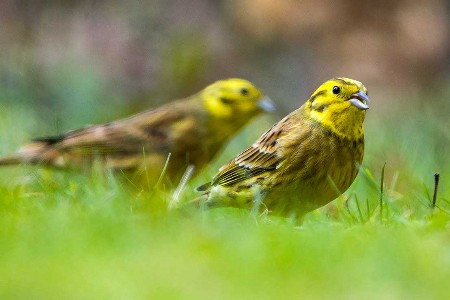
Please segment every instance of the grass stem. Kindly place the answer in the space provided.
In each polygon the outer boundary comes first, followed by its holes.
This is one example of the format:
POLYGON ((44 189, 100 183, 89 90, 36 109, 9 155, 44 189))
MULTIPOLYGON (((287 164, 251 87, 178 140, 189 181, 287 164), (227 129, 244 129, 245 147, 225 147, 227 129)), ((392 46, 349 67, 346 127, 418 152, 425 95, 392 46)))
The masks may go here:
POLYGON ((159 188, 160 184, 162 181, 166 172, 171 156, 171 153, 169 153, 166 160, 162 171, 155 186, 157 188, 159 188))
POLYGON ((384 182, 385 172, 386 162, 385 162, 382 168, 381 176, 380 187, 380 199, 379 203, 380 207, 380 222, 382 222, 383 218, 383 202, 384 186, 384 182))
POLYGON ((434 176, 434 189, 432 201, 432 208, 435 208, 437 199, 438 186, 439 184, 440 175, 439 173, 435 173, 434 176))
POLYGON ((179 184, 174 192, 172 196, 172 198, 168 205, 169 209, 172 209, 177 207, 180 199, 180 197, 185 188, 187 183, 192 176, 192 175, 194 171, 194 165, 189 165, 185 171, 181 179, 179 184))

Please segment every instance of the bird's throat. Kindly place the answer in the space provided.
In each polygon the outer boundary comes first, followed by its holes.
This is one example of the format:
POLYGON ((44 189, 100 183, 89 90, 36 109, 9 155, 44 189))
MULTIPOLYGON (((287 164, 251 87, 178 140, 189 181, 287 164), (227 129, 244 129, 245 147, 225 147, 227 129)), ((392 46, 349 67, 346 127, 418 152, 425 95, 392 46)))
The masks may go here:
POLYGON ((313 110, 310 111, 310 116, 321 125, 330 131, 334 134, 340 137, 345 139, 354 141, 361 140, 364 135, 364 130, 363 126, 365 115, 364 111, 357 111, 356 112, 357 108, 350 107, 345 109, 332 109, 325 110, 321 112, 313 110))

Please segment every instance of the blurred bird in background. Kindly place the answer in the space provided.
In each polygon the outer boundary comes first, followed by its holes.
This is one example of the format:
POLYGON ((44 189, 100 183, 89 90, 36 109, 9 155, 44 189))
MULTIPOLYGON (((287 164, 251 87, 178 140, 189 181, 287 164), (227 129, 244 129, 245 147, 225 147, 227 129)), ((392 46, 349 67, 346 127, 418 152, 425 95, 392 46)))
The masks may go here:
POLYGON ((215 82, 196 94, 187 98, 169 103, 158 108, 121 120, 71 131, 62 135, 35 139, 33 143, 24 146, 16 154, 0 159, 0 165, 33 164, 62 168, 71 167, 90 167, 94 161, 99 161, 108 169, 124 171, 146 171, 152 182, 156 181, 164 170, 171 182, 176 182, 190 164, 198 171, 212 160, 215 155, 229 139, 254 117, 263 112, 275 110, 275 104, 248 80, 234 78, 215 82))

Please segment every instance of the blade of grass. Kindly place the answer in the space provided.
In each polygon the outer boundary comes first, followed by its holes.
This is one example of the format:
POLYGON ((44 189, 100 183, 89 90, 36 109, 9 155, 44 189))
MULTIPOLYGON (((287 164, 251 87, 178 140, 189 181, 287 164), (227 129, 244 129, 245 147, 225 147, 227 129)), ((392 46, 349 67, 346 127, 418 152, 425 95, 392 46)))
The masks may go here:
POLYGON ((436 206, 437 197, 439 181, 440 177, 440 175, 439 173, 435 173, 434 176, 434 189, 432 201, 432 208, 434 209, 436 206))
POLYGON ((161 182, 162 181, 167 169, 168 165, 169 162, 171 157, 171 153, 169 153, 166 160, 162 171, 155 186, 155 188, 158 188, 161 182))
POLYGON ((369 200, 370 199, 366 198, 366 208, 367 216, 367 220, 371 220, 370 219, 372 216, 371 212, 370 214, 370 209, 369 200))
POLYGON ((383 218, 383 202, 384 186, 384 182, 385 170, 386 162, 385 162, 382 168, 380 184, 380 197, 379 201, 380 209, 380 222, 382 222, 383 218))
POLYGON ((188 181, 191 178, 195 168, 193 165, 189 165, 183 175, 178 186, 177 187, 172 196, 172 198, 168 205, 169 209, 172 209, 177 207, 180 199, 180 196, 184 190, 188 181))
POLYGON ((351 197, 350 197, 345 201, 344 202, 344 206, 348 214, 354 222, 358 223, 358 218, 354 216, 351 209, 349 205, 349 203, 351 199, 351 197))
POLYGON ((361 223, 364 223, 364 219, 362 213, 359 203, 357 195, 355 194, 354 196, 355 202, 361 223))

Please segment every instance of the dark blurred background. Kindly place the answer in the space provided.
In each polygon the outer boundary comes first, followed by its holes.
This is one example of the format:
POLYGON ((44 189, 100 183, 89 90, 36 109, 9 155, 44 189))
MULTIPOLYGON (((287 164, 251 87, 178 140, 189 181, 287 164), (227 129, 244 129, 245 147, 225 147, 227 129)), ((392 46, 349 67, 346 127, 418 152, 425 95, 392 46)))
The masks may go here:
MULTIPOLYGON (((243 77, 253 82, 280 105, 280 111, 275 120, 297 107, 324 81, 335 76, 344 76, 362 81, 368 89, 372 101, 367 121, 369 145, 384 141, 389 145, 386 129, 379 126, 389 124, 395 129, 398 124, 410 122, 414 128, 428 128, 419 122, 436 122, 436 126, 419 134, 417 144, 427 143, 419 137, 434 135, 438 152, 431 155, 444 156, 448 149, 450 121, 449 100, 449 2, 422 0, 341 1, 321 0, 246 0, 212 1, 203 0, 101 1, 46 1, 2 0, 0 5, 0 132, 8 144, 0 147, 1 152, 8 152, 31 136, 54 134, 90 123, 99 123, 122 117, 176 98, 181 98, 196 92, 215 80, 230 77, 243 77), (11 124, 18 123, 18 132, 11 131, 11 124), (411 122, 418 116, 419 123, 411 122)), ((399 161, 402 157, 401 145, 391 145, 393 161, 399 161)), ((376 158, 383 164, 387 155, 386 151, 378 153, 376 158)), ((403 133, 409 140, 415 130, 403 133)), ((412 144, 404 146, 407 151, 412 144)))
MULTIPOLYGON (((309 0, 256 0, 222 1, 193 0, 111 1, 5 1, 0 2, 0 72, 2 93, 12 93, 1 97, 25 102, 65 119, 69 112, 91 121, 98 108, 121 108, 113 111, 115 115, 124 109, 132 112, 133 108, 122 108, 123 104, 146 107, 177 97, 185 96, 220 78, 240 76, 247 78, 259 85, 288 111, 298 106, 320 82, 335 76, 345 76, 361 80, 370 89, 382 89, 384 93, 415 93, 434 86, 449 74, 449 4, 444 1, 412 0, 353 1, 309 0), (13 94, 18 90, 27 91, 27 96, 13 94)), ((376 102, 391 101, 380 97, 376 102)))

